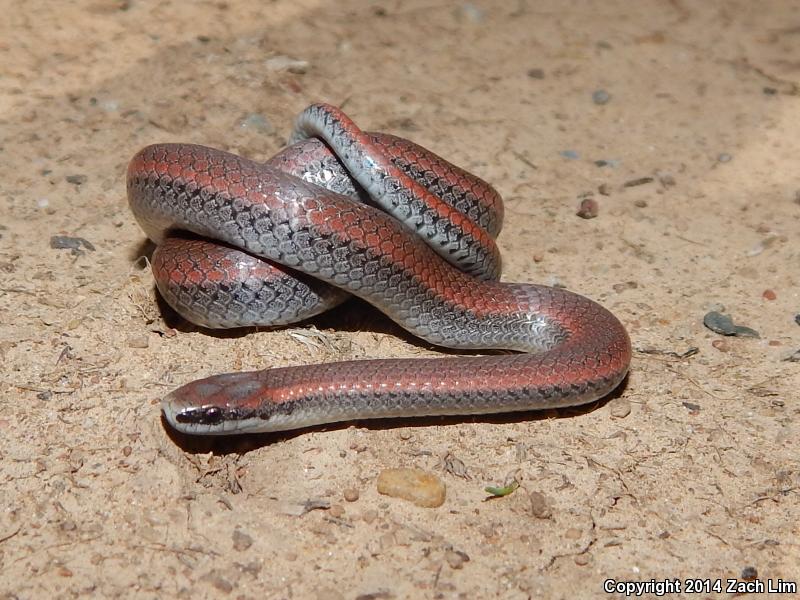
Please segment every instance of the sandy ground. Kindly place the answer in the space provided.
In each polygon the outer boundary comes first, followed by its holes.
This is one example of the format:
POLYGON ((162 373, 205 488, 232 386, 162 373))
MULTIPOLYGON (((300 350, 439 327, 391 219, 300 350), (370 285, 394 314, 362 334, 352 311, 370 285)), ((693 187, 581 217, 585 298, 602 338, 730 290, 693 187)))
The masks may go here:
POLYGON ((314 599, 604 597, 603 581, 743 577, 799 579, 798 363, 785 360, 800 347, 798 280, 800 196, 800 9, 796 2, 572 2, 278 1, 152 2, 100 0, 57 3, 4 1, 0 31, 0 590, 6 598, 141 597, 309 598, 314 599), (318 99, 341 105, 364 127, 409 137, 492 182, 507 200, 507 221, 499 242, 505 259, 504 280, 559 284, 599 300, 625 322, 636 350, 628 383, 618 397, 583 410, 512 417, 361 423, 223 442, 181 440, 161 423, 158 398, 176 385, 215 372, 356 358, 436 354, 366 305, 353 302, 309 324, 278 331, 209 334, 181 321, 158 304, 143 256, 151 249, 127 208, 123 169, 138 147, 157 141, 194 141, 264 160, 283 146, 294 114, 318 99), (384 468, 413 465, 435 473, 448 485, 443 507, 427 510, 377 494, 375 477, 384 468), (723 337, 703 327, 703 314, 716 309, 761 332, 760 339, 723 337), (488 501, 483 487, 517 477, 522 486, 509 497, 488 501), (79 236, 94 245, 76 252, 49 247, 54 235, 79 236), (578 218, 575 209, 588 193, 600 204, 597 219, 578 218), (605 105, 592 98, 598 89, 610 94, 605 105), (348 487, 359 491, 355 503, 342 497, 348 487))

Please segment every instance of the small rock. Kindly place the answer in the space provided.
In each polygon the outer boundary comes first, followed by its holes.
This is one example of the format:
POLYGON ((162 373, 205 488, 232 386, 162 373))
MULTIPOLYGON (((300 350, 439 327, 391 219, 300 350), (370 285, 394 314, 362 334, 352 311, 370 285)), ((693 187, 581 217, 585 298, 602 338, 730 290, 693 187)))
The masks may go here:
POLYGON ((340 518, 344 516, 345 512, 344 507, 339 504, 332 504, 328 512, 332 517, 336 518, 340 518))
POLYGON ((610 402, 611 406, 611 410, 610 410, 612 417, 619 418, 625 418, 630 414, 631 410, 631 406, 629 401, 623 398, 616 398, 610 402))
POLYGON ((149 348, 149 338, 145 335, 135 335, 127 337, 127 346, 131 348, 149 348))
POLYGON ((722 163, 726 163, 731 161, 733 157, 732 156, 731 154, 727 153, 720 153, 717 158, 718 162, 722 163))
POLYGON ((82 247, 90 251, 95 251, 95 248, 93 244, 87 240, 81 237, 75 237, 59 235, 55 235, 50 237, 50 247, 53 249, 71 249, 73 254, 82 254, 82 247))
POLYGON ((672 174, 668 173, 657 172, 658 181, 664 188, 675 186, 676 184, 676 180, 672 174))
POLYGON ((80 174, 75 174, 73 175, 67 175, 65 178, 67 182, 73 184, 77 185, 81 185, 85 183, 88 179, 87 175, 80 174))
POLYGON ((748 581, 757 580, 758 574, 756 567, 752 566, 746 566, 741 573, 741 579, 748 581))
POLYGON ((721 352, 730 352, 730 345, 724 340, 715 340, 712 342, 712 346, 716 349, 721 352))
POLYGON ((378 515, 377 510, 369 509, 362 514, 362 519, 365 523, 370 524, 376 520, 378 515))
POLYGON ((645 176, 647 177, 642 177, 630 180, 624 182, 623 187, 629 188, 630 187, 634 187, 651 183, 654 181, 654 177, 645 176))
POLYGON ((599 186, 598 187, 598 191, 601 195, 608 196, 611 194, 609 186, 607 183, 604 183, 599 186))
POLYGON ((527 77, 534 79, 541 80, 545 78, 545 74, 543 69, 539 68, 532 68, 527 71, 527 77))
POLYGON ((348 502, 356 502, 359 498, 359 491, 354 488, 346 488, 343 492, 344 499, 348 502))
POLYGON ((531 505, 531 511, 534 517, 541 519, 549 519, 552 515, 552 510, 548 501, 545 495, 537 491, 529 492, 529 496, 531 505))
POLYGON ((378 539, 378 545, 381 551, 385 552, 393 547, 396 543, 396 538, 393 532, 389 531, 382 534, 378 539))
POLYGON ((599 159, 594 161, 595 166, 600 167, 609 167, 613 168, 617 167, 620 163, 619 159, 599 159))
POLYGON ((246 550, 252 546, 253 542, 252 537, 236 528, 232 534, 233 546, 234 550, 238 551, 242 551, 246 550))
POLYGON ((648 206, 646 200, 642 199, 638 199, 634 201, 634 206, 638 207, 639 208, 644 208, 648 206))
POLYGON ((467 554, 461 551, 456 551, 450 550, 445 553, 445 559, 450 567, 453 569, 462 569, 465 562, 469 562, 470 558, 467 554))
POLYGON ((610 101, 611 97, 607 91, 600 89, 593 92, 592 97, 592 101, 597 105, 605 105, 610 101))
POLYGON ((223 593, 227 594, 233 591, 234 587, 228 580, 223 577, 218 573, 213 571, 205 577, 211 584, 215 588, 219 591, 223 593))
POLYGON ((715 332, 723 335, 734 336, 759 338, 760 336, 758 332, 748 327, 735 325, 730 316, 715 311, 711 311, 705 315, 703 321, 705 326, 715 332))
POLYGON ((562 157, 567 158, 573 160, 575 160, 579 158, 579 153, 573 150, 564 150, 559 152, 559 153, 562 157))
POLYGON ((592 198, 586 198, 582 199, 576 215, 584 219, 589 219, 597 217, 599 212, 599 204, 592 198))
POLYGON ((445 484, 436 476, 420 469, 412 468, 384 469, 378 476, 377 485, 378 493, 407 500, 419 506, 433 508, 441 506, 444 502, 446 495, 445 484))
POLYGON ((639 284, 635 281, 626 281, 628 282, 613 284, 612 289, 617 293, 621 293, 629 289, 637 289, 639 284))
POLYGON ((777 297, 775 292, 770 289, 766 289, 762 294, 762 296, 765 300, 772 301, 776 300, 777 297))

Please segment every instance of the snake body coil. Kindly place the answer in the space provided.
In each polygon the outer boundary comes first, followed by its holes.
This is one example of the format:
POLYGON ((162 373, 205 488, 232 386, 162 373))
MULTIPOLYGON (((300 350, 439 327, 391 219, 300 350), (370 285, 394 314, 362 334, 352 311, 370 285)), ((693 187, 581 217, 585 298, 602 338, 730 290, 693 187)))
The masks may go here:
POLYGON ((413 334, 435 344, 455 348, 516 350, 523 354, 452 358, 365 360, 225 374, 191 382, 167 395, 161 404, 168 422, 180 431, 195 434, 225 434, 284 430, 331 422, 368 418, 493 413, 579 405, 595 400, 611 392, 627 374, 631 353, 629 337, 620 322, 598 303, 565 290, 536 285, 497 282, 501 263, 493 237, 499 232, 503 204, 489 185, 402 138, 362 132, 340 110, 327 105, 312 105, 298 117, 294 144, 264 165, 204 146, 164 144, 143 148, 128 167, 128 197, 132 211, 148 236, 158 244, 152 267, 162 296, 188 319, 211 328, 286 323, 306 318, 342 301, 348 293, 363 298, 413 334), (196 241, 176 232, 191 232, 204 238, 196 241))

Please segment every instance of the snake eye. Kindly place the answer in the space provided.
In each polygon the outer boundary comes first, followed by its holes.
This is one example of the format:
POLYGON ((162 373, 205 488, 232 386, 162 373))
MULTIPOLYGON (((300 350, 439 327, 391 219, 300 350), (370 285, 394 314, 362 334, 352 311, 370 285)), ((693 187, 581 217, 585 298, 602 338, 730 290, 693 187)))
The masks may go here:
POLYGON ((188 409, 181 412, 176 415, 176 420, 181 423, 190 423, 208 425, 216 425, 223 421, 223 412, 219 407, 213 406, 207 406, 205 407, 188 409))

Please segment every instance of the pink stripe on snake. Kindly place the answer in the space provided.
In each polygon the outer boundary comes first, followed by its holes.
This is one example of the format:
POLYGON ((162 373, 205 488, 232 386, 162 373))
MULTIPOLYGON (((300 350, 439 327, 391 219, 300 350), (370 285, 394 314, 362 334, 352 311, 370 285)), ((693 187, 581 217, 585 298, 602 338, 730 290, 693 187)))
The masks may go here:
POLYGON ((128 167, 128 196, 131 209, 147 235, 159 245, 152 261, 156 282, 164 298, 187 319, 208 327, 281 324, 304 319, 342 301, 349 292, 367 301, 410 332, 434 344, 453 348, 515 350, 516 354, 427 359, 362 360, 217 375, 185 384, 163 398, 162 409, 171 426, 190 434, 229 434, 285 430, 340 421, 371 418, 498 413, 580 405, 597 400, 612 391, 627 374, 631 356, 630 340, 620 321, 597 303, 566 290, 531 284, 498 282, 500 259, 493 238, 499 231, 503 213, 499 196, 488 184, 402 138, 363 132, 337 108, 314 104, 298 116, 293 145, 264 165, 214 149, 185 144, 159 144, 142 149, 128 167), (203 238, 192 241, 184 231, 203 238))

